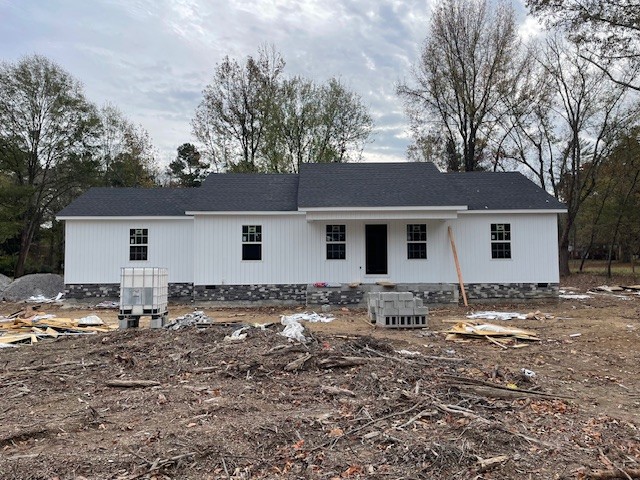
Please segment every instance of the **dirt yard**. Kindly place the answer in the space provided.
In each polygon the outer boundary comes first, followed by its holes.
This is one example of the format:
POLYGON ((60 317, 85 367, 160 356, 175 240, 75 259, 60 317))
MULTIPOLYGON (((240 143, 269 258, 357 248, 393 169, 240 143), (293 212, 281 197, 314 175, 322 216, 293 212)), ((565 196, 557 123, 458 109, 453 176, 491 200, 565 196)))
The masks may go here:
MULTIPOLYGON (((640 478, 640 296, 602 293, 585 300, 564 299, 557 303, 514 305, 481 305, 431 310, 429 330, 390 330, 369 326, 364 311, 337 310, 332 323, 304 324, 310 340, 305 346, 280 336, 279 316, 302 309, 203 309, 220 323, 203 329, 191 327, 175 331, 140 329, 40 342, 34 346, 0 349, 0 479, 344 479, 533 479, 640 478), (513 343, 503 346, 481 339, 450 341, 443 332, 472 312, 483 310, 528 312, 538 310, 553 318, 493 322, 536 331, 541 341, 513 343), (243 324, 275 322, 264 330, 251 328, 245 341, 225 341, 225 337, 243 324), (137 387, 119 387, 114 381, 144 381, 137 387), (536 372, 532 380, 522 374, 523 368, 536 372)), ((108 322, 117 322, 116 312, 43 306, 42 311, 75 319, 93 312, 108 322)), ((170 317, 193 311, 197 304, 170 308, 170 317)), ((584 294, 585 279, 566 283, 584 294)), ((7 314, 19 306, 0 303, 0 314, 7 314)))

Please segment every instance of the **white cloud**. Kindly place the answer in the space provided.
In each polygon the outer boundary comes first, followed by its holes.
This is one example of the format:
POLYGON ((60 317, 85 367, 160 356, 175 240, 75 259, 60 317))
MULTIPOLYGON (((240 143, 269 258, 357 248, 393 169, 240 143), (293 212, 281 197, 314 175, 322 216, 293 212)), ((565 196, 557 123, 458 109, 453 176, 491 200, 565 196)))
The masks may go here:
MULTIPOLYGON (((0 17, 3 23, 0 35, 5 60, 13 61, 24 55, 39 53, 51 58, 84 83, 88 98, 100 104, 108 101, 119 107, 131 120, 145 126, 166 163, 173 157, 177 146, 192 139, 190 121, 216 65, 227 55, 241 59, 256 52, 261 44, 274 44, 287 61, 286 74, 304 76, 321 82, 337 76, 369 106, 376 121, 374 142, 366 146, 365 159, 403 160, 410 140, 401 102, 395 95, 395 83, 407 77, 427 32, 430 0, 390 0, 375 2, 360 0, 130 0, 94 0, 87 2, 24 0, 12 2, 0 0, 0 17)), ((523 31, 533 35, 535 23, 528 19, 523 22, 523 31)))

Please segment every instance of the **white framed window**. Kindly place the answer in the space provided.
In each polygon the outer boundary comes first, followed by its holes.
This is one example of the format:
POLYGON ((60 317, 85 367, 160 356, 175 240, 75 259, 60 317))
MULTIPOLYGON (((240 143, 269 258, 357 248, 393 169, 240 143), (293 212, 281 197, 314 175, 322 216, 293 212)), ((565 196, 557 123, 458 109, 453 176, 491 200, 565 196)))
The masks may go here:
POLYGON ((242 225, 242 260, 262 260, 262 229, 261 225, 242 225))
POLYGON ((148 260, 148 229, 144 228, 145 229, 130 229, 129 256, 130 261, 144 261, 148 260))
POLYGON ((346 260, 346 225, 326 225, 326 260, 346 260))
POLYGON ((491 259, 511 259, 512 252, 511 251, 511 229, 509 223, 496 223, 491 225, 491 259))
POLYGON ((407 224, 407 259, 427 259, 427 228, 426 224, 407 224))

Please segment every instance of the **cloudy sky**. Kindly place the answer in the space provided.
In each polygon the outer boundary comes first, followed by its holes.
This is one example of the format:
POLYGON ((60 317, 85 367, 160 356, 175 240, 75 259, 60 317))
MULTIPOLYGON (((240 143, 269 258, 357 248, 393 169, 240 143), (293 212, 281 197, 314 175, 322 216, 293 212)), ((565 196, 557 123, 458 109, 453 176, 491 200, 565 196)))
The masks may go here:
MULTIPOLYGON (((255 54, 261 44, 273 44, 287 62, 285 73, 323 81, 333 76, 339 77, 348 87, 358 93, 370 108, 376 125, 372 143, 365 148, 365 161, 402 161, 410 141, 402 105, 394 93, 395 85, 408 77, 426 34, 432 0, 0 0, 0 60, 12 62, 34 53, 42 54, 56 62, 84 84, 87 97, 97 104, 113 103, 130 119, 148 130, 164 164, 174 157, 177 146, 192 140, 190 122, 204 87, 210 82, 215 65, 226 55, 240 59, 255 54)), ((535 23, 525 18, 522 0, 514 0, 526 36, 537 30, 535 23)))

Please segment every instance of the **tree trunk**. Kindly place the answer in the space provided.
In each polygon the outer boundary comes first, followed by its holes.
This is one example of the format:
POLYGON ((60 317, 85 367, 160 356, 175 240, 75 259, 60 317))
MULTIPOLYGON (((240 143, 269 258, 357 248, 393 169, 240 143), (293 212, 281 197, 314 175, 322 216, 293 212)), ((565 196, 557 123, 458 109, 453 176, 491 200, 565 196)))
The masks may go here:
POLYGON ((33 213, 31 208, 26 215, 20 237, 20 249, 14 272, 14 277, 17 278, 24 275, 26 262, 33 240, 39 221, 35 218, 37 214, 33 213))
POLYGON ((21 234, 20 249, 16 264, 14 270, 14 278, 17 278, 23 276, 25 272, 25 267, 26 261, 29 251, 31 245, 31 241, 30 236, 28 230, 24 230, 21 234))
POLYGON ((570 275, 569 262, 569 233, 571 226, 567 218, 566 222, 559 221, 560 232, 561 232, 558 244, 559 252, 559 272, 561 277, 566 277, 570 275))

